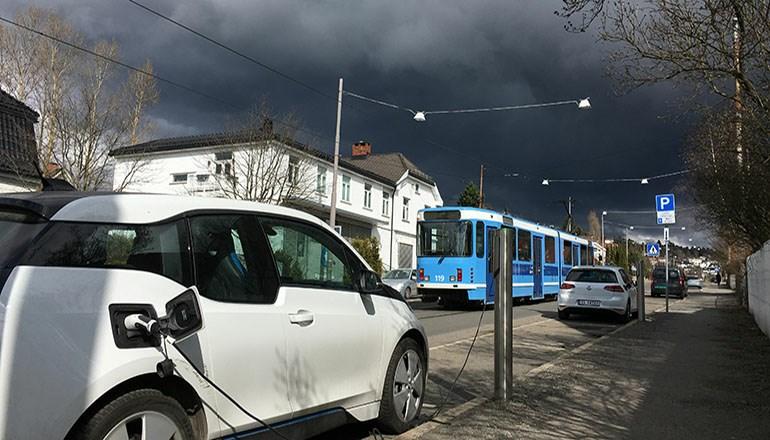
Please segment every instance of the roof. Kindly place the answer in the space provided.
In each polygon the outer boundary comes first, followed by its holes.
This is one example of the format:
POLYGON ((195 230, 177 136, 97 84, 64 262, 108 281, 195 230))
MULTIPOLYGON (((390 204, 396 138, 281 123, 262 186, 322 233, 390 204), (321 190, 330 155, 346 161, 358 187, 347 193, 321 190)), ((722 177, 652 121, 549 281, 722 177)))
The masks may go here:
POLYGON ((396 182, 408 171, 410 175, 431 185, 435 184, 435 180, 429 175, 421 170, 411 161, 401 153, 386 153, 384 154, 371 154, 364 156, 357 156, 350 158, 343 158, 342 161, 367 170, 390 180, 396 182))
MULTIPOLYGON (((110 156, 116 157, 132 155, 149 154, 168 152, 175 152, 201 148, 222 146, 253 142, 258 135, 252 132, 219 132, 214 133, 157 139, 146 142, 114 149, 110 152, 110 156)), ((343 159, 339 163, 341 167, 394 187, 408 166, 420 179, 432 184, 434 180, 418 169, 414 164, 399 153, 395 153, 403 158, 403 162, 399 162, 400 172, 393 166, 372 165, 371 161, 343 159)), ((321 151, 291 139, 282 138, 275 134, 267 136, 260 136, 258 140, 275 140, 297 150, 311 155, 333 164, 333 155, 321 151)), ((390 159, 382 163, 394 162, 390 159)), ((392 156, 388 154, 375 156, 392 156)))
POLYGON ((302 211, 275 205, 228 199, 154 194, 57 191, 6 194, 0 195, 0 205, 29 210, 54 221, 91 222, 103 223, 144 224, 159 222, 191 211, 231 210, 255 212, 293 217, 321 225, 327 225, 318 218, 302 211))
POLYGON ((0 87, 0 111, 9 113, 25 117, 37 122, 40 115, 24 103, 6 92, 0 87))
POLYGON ((33 124, 37 122, 39 117, 38 113, 0 88, 0 113, 2 121, 1 127, 6 127, 5 131, 0 127, 0 173, 16 178, 37 178, 38 174, 35 167, 36 161, 36 142, 33 124), (8 129, 16 124, 16 129, 8 129))

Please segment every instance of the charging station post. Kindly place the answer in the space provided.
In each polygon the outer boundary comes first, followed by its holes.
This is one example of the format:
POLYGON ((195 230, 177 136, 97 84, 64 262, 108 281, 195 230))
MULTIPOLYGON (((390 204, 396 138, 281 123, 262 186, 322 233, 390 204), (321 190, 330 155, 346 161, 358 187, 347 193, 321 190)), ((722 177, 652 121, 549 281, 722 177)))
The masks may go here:
POLYGON ((512 280, 513 247, 514 229, 504 227, 493 232, 493 239, 491 257, 492 262, 491 269, 494 281, 495 309, 495 332, 494 336, 495 348, 494 374, 495 378, 495 398, 500 401, 509 400, 512 396, 513 370, 513 309, 512 280))
POLYGON ((645 267, 645 263, 644 259, 640 259, 638 263, 637 270, 637 287, 636 285, 637 293, 637 316, 638 320, 644 322, 645 320, 645 273, 644 271, 645 267))

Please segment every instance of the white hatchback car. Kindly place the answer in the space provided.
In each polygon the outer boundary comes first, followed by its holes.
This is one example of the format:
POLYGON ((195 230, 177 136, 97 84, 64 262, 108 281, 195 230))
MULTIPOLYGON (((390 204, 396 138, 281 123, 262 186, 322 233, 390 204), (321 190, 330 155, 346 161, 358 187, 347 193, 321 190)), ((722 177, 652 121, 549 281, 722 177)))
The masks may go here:
POLYGON ((605 266, 577 266, 570 270, 565 280, 560 287, 557 305, 559 319, 568 319, 571 313, 606 312, 611 312, 626 321, 630 320, 633 314, 637 312, 637 288, 622 268, 605 266))
POLYGON ((428 358, 425 331, 401 296, 382 284, 354 249, 317 218, 289 208, 220 199, 130 194, 41 193, 0 195, 0 439, 156 439, 256 438, 270 430, 273 438, 306 438, 349 422, 376 419, 389 432, 403 432, 415 422, 423 404, 428 358))

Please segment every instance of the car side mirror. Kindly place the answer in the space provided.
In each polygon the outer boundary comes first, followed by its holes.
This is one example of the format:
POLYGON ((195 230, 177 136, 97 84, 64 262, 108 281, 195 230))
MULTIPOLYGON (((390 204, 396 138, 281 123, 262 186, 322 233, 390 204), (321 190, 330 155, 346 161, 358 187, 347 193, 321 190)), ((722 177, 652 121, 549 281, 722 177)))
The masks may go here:
POLYGON ((166 305, 166 316, 160 318, 161 326, 164 333, 178 341, 188 338, 203 328, 203 322, 199 304, 197 297, 197 290, 193 287, 184 292, 171 300, 166 305))
POLYGON ((377 274, 371 271, 367 270, 362 270, 359 275, 358 282, 359 293, 372 293, 380 291, 381 284, 380 280, 377 274))

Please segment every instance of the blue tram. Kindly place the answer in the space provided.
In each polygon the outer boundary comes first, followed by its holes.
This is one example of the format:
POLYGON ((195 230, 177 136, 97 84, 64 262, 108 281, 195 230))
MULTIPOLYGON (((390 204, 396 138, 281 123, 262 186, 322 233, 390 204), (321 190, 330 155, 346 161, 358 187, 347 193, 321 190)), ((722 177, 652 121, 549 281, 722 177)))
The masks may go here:
POLYGON ((537 300, 557 296, 560 285, 573 265, 601 264, 604 259, 604 249, 595 242, 550 228, 490 210, 466 207, 443 207, 422 209, 418 214, 417 235, 417 287, 424 300, 431 301, 440 297, 446 305, 488 300, 486 290, 487 260, 490 231, 506 226, 515 229, 513 272, 513 298, 537 300))

